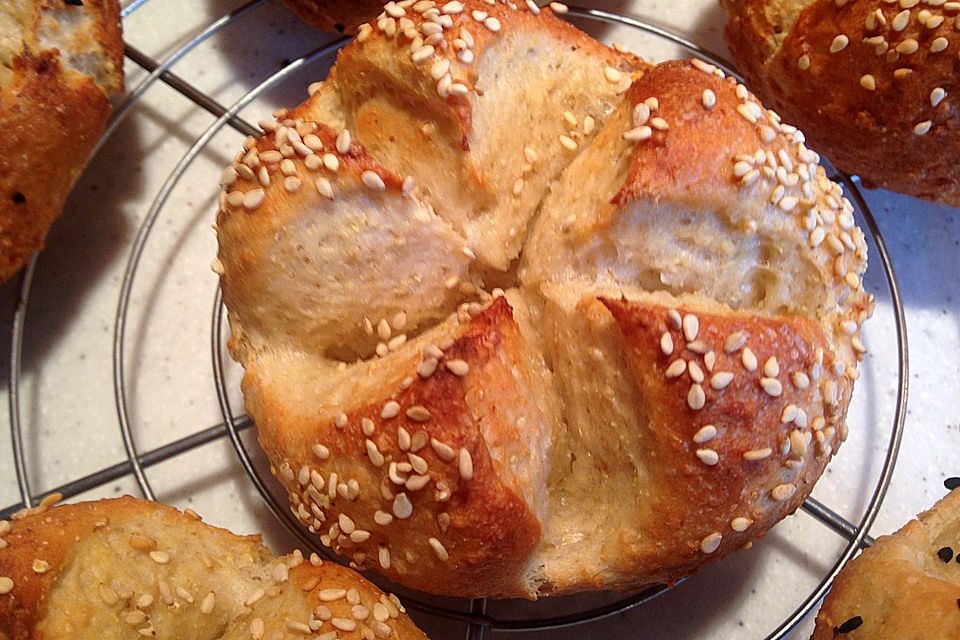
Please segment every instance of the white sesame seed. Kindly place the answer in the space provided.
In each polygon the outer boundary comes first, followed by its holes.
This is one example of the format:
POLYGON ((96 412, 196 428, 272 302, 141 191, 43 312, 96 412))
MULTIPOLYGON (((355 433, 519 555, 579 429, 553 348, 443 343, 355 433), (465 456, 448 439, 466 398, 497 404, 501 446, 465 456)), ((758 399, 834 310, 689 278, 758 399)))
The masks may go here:
POLYGON ((263 203, 266 195, 264 189, 258 188, 246 192, 243 196, 242 204, 245 209, 250 210, 255 210, 263 203))
POLYGON ((840 34, 835 37, 831 44, 830 49, 830 53, 835 53, 840 51, 847 47, 849 43, 849 39, 846 35, 840 34))
POLYGON ((451 462, 456 456, 454 449, 448 445, 434 438, 431 438, 430 443, 433 449, 441 459, 447 462, 451 462))
POLYGON ((201 602, 200 607, 200 611, 204 614, 208 614, 212 612, 215 606, 215 593, 210 590, 201 602))
POLYGON ((891 27, 894 31, 899 32, 904 30, 908 26, 911 13, 909 10, 905 10, 898 13, 891 22, 891 27))
POLYGON ((568 6, 562 3, 558 2, 550 2, 549 6, 554 13, 559 14, 567 13, 568 9, 568 6))
POLYGON ((340 630, 348 632, 353 631, 357 628, 357 624, 354 620, 343 618, 332 618, 330 622, 332 626, 340 630))
POLYGON ((937 87, 933 89, 930 95, 930 100, 931 106, 936 107, 939 105, 946 96, 946 91, 941 87, 937 87))
POLYGON ((719 454, 715 450, 709 449, 697 449, 696 452, 697 457, 707 466, 715 466, 719 461, 719 454))
POLYGON ((810 66, 810 59, 807 54, 803 54, 798 60, 798 68, 802 70, 807 70, 810 66))
POLYGON ((659 117, 654 117, 650 119, 649 123, 652 128, 661 131, 665 131, 669 129, 669 124, 663 118, 659 117))
POLYGON ((760 380, 760 386, 770 397, 779 397, 782 393, 782 385, 777 379, 768 377, 762 377, 760 380))
POLYGON ((766 377, 774 378, 778 376, 780 372, 780 368, 779 363, 776 356, 771 356, 764 364, 763 368, 763 372, 766 377))
POLYGON ((702 384, 705 378, 702 370, 698 364, 692 360, 688 364, 688 370, 691 378, 694 382, 698 384, 702 384))
POLYGON ((391 400, 386 403, 383 407, 381 413, 381 419, 391 419, 395 417, 399 414, 401 408, 399 404, 395 401, 391 400))
POLYGON ((674 352, 675 345, 671 335, 669 332, 663 332, 660 338, 660 347, 663 354, 669 356, 674 352))
POLYGON ((684 336, 687 341, 690 342, 694 341, 697 337, 699 332, 699 320, 697 316, 693 314, 688 314, 683 317, 682 322, 684 336))
POLYGON ((742 348, 746 344, 747 336, 744 331, 737 331, 728 336, 724 344, 724 351, 727 353, 734 353, 742 348))
POLYGON ((469 365, 466 361, 459 359, 451 359, 444 362, 446 369, 456 376, 463 377, 469 373, 469 365))
POLYGON ((747 371, 755 371, 758 366, 757 358, 749 347, 745 347, 741 353, 742 364, 747 371))
POLYGON ((334 194, 332 186, 330 182, 327 178, 321 176, 316 179, 315 184, 317 191, 326 198, 331 200, 334 198, 334 194))
POLYGON ((157 550, 149 552, 149 556, 155 563, 163 565, 170 563, 170 558, 169 554, 163 551, 157 550))
POLYGON ((393 513, 398 519, 408 519, 412 514, 413 510, 413 506, 407 495, 404 493, 399 493, 394 499, 392 507, 393 513))
POLYGON ((576 150, 578 146, 576 141, 572 138, 566 135, 560 135, 559 138, 561 144, 566 150, 572 151, 576 150))
POLYGON ((775 487, 771 492, 771 496, 774 500, 782 502, 790 499, 796 493, 796 485, 787 483, 789 484, 782 484, 775 487))
POLYGON ((909 38, 902 41, 897 45, 896 50, 898 53, 905 54, 909 55, 915 52, 919 49, 919 44, 917 40, 912 38, 909 38))
MULTIPOLYGON (((941 36, 936 38, 931 42, 929 50, 933 53, 937 53, 942 51, 947 48, 949 43, 947 38, 941 36)), ((960 20, 960 17, 957 18, 960 20)))
POLYGON ((390 524, 393 519, 392 515, 381 510, 377 510, 374 514, 374 519, 375 523, 381 526, 386 526, 390 524))
POLYGON ((702 94, 702 102, 703 106, 707 109, 711 109, 715 106, 717 101, 715 93, 710 89, 705 89, 702 94))
POLYGON ((717 428, 713 424, 708 424, 699 429, 693 437, 693 441, 698 444, 702 444, 708 442, 717 436, 717 428))
POLYGON ((474 471, 472 457, 468 449, 461 448, 459 452, 458 461, 458 469, 461 477, 465 480, 472 480, 474 471))
POLYGON ((914 133, 917 135, 924 135, 929 132, 932 127, 932 121, 928 120, 923 122, 918 123, 914 128, 914 133))
POLYGON ((364 185, 368 188, 375 191, 383 191, 386 189, 386 185, 382 179, 376 172, 367 170, 361 174, 361 178, 364 185))
POLYGON ((752 124, 756 124, 758 120, 754 110, 749 106, 753 103, 742 103, 737 106, 737 112, 745 119, 752 124))
POLYGON ((318 591, 317 594, 318 599, 323 602, 333 602, 345 598, 346 594, 346 590, 341 588, 327 588, 318 591))
POLYGON ((696 411, 702 409, 705 404, 705 394, 701 385, 696 383, 690 386, 687 396, 687 403, 689 408, 696 411))
POLYGON ((628 141, 637 142, 646 140, 652 137, 653 130, 648 126, 638 126, 627 131, 623 134, 623 138, 628 141))
POLYGON ((763 448, 759 449, 747 451, 743 454, 743 459, 749 461, 756 461, 768 458, 772 453, 772 448, 763 448))
POLYGON ((622 73, 614 67, 607 66, 604 70, 604 76, 608 82, 614 83, 618 83, 622 77, 622 73))
POLYGON ((803 433, 799 430, 794 430, 790 432, 790 444, 792 452, 799 457, 804 457, 807 452, 807 442, 803 433))
POLYGON ((490 16, 486 18, 483 22, 484 26, 490 31, 495 33, 499 31, 501 27, 500 21, 495 17, 490 16))
POLYGON ((449 560, 449 555, 443 544, 435 538, 431 537, 428 540, 429 545, 430 545, 438 559, 445 562, 449 560))
POLYGON ((447 14, 460 14, 464 9, 464 5, 460 1, 454 0, 443 5, 441 9, 442 13, 447 14))
POLYGON ((677 359, 670 364, 665 371, 666 378, 671 379, 681 376, 686 371, 687 363, 682 359, 677 359))
POLYGON ((873 91, 877 89, 876 81, 875 77, 870 74, 864 74, 860 79, 860 85, 864 88, 868 90, 873 91))
POLYGON ((719 532, 714 532, 703 538, 700 544, 701 551, 706 554, 710 554, 716 551, 719 547, 722 541, 722 536, 719 532))
POLYGON ((731 372, 721 371, 714 374, 711 378, 710 383, 712 388, 716 390, 721 390, 727 387, 734 379, 734 374, 731 372))
POLYGON ((526 0, 526 4, 529 10, 535 15, 540 15, 540 7, 532 0, 526 0))
POLYGON ((731 522, 731 528, 736 532, 743 532, 753 524, 753 520, 745 517, 736 517, 731 522))

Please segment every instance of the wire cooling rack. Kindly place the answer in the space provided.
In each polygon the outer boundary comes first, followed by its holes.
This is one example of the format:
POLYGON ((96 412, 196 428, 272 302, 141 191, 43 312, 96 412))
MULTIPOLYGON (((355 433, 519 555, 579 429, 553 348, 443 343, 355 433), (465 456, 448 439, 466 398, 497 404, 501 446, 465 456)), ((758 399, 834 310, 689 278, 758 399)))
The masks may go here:
MULTIPOLYGON (((237 414, 230 399, 236 390, 223 369, 229 364, 223 348, 226 330, 225 313, 219 290, 214 291, 210 330, 211 360, 216 394, 223 422, 143 452, 136 445, 129 405, 131 394, 125 364, 128 360, 128 322, 134 283, 157 220, 183 176, 216 135, 226 127, 245 135, 259 135, 259 129, 240 116, 242 110, 265 92, 289 80, 300 70, 321 63, 326 65, 349 39, 343 38, 291 61, 228 107, 173 72, 173 67, 191 51, 238 19, 270 1, 254 0, 210 23, 160 61, 127 44, 126 57, 147 73, 119 106, 100 144, 105 144, 142 97, 157 81, 165 84, 217 119, 195 141, 160 187, 141 224, 126 261, 114 323, 112 371, 117 420, 127 459, 70 481, 52 490, 70 498, 125 477, 132 477, 143 496, 155 500, 155 491, 145 470, 219 440, 230 440, 241 466, 268 509, 302 547, 328 553, 290 514, 285 497, 258 461, 258 451, 250 451, 240 435, 254 425, 246 416, 237 414)), ((854 178, 834 171, 833 178, 842 182, 855 205, 860 222, 865 226, 881 266, 891 303, 895 331, 898 382, 891 428, 880 471, 860 518, 853 523, 811 496, 801 509, 847 541, 829 569, 791 614, 764 636, 769 640, 785 638, 827 592, 834 577, 858 549, 873 542, 867 533, 880 508, 893 471, 903 429, 908 388, 908 356, 905 321, 899 289, 882 236, 854 178)), ((513 632, 552 630, 600 620, 640 606, 666 590, 662 585, 639 593, 577 608, 574 613, 547 615, 534 604, 520 606, 513 614, 489 613, 486 601, 448 602, 387 585, 399 593, 411 608, 436 616, 465 623, 467 638, 482 638, 486 631, 513 632)), ((32 491, 27 466, 21 392, 24 339, 29 301, 37 263, 36 255, 22 274, 10 339, 9 415, 17 485, 22 499, 0 511, 3 518, 22 508, 35 505, 41 498, 32 491)), ((593 9, 570 8, 568 16, 582 23, 602 23, 634 30, 668 42, 735 74, 729 63, 678 34, 636 18, 593 9)), ((122 11, 125 20, 149 0, 135 0, 122 11)))

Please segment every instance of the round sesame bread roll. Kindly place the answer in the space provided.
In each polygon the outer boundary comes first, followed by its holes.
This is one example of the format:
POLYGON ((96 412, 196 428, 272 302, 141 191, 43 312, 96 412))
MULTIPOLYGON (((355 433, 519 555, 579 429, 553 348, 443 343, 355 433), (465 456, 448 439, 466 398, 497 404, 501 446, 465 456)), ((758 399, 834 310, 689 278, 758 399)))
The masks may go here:
POLYGON ((183 512, 151 502, 125 497, 50 508, 49 501, 0 524, 0 536, 5 543, 0 550, 0 637, 11 640, 42 640, 58 638, 109 640, 145 637, 207 639, 287 637, 291 634, 323 638, 379 638, 424 639, 395 596, 385 594, 355 572, 313 555, 307 560, 298 552, 277 559, 261 544, 259 536, 240 536, 202 523, 194 512, 183 512))
POLYGON ((880 537, 875 544, 849 563, 838 575, 817 616, 813 640, 952 640, 960 636, 960 491, 955 490, 894 534, 880 537))
POLYGON ((760 97, 808 135, 811 145, 823 152, 837 167, 860 176, 869 184, 960 207, 960 121, 952 101, 960 86, 956 62, 960 44, 960 2, 935 0, 721 0, 730 18, 725 35, 738 66, 760 97))
POLYGON ((379 0, 284 0, 285 4, 303 21, 320 30, 333 32, 355 34, 359 25, 367 22, 383 10, 383 2, 379 0))
POLYGON ((839 186, 828 180, 798 131, 764 109, 746 89, 704 63, 673 62, 651 67, 590 41, 544 11, 496 3, 497 23, 479 0, 452 14, 431 10, 431 2, 389 5, 377 28, 365 28, 305 104, 282 114, 225 169, 217 225, 221 282, 231 323, 230 351, 246 370, 241 388, 263 447, 298 519, 327 546, 410 587, 445 595, 528 598, 593 589, 628 589, 677 580, 755 539, 799 506, 846 434, 845 414, 864 349, 858 330, 873 306, 859 279, 866 268, 865 242, 839 186), (420 60, 388 20, 401 11, 411 21, 458 20, 436 32, 447 38, 471 31, 478 53, 452 63, 442 46, 420 60), (532 75, 525 63, 497 64, 506 47, 554 61, 532 75), (431 73, 438 69, 473 79, 464 96, 449 92, 449 77, 431 73), (498 152, 480 141, 498 139, 498 152))
POLYGON ((17 0, 0 7, 0 118, 6 134, 0 140, 0 281, 10 278, 42 244, 48 229, 60 213, 71 188, 106 125, 110 110, 109 96, 122 92, 123 46, 120 30, 119 7, 117 0, 87 0, 83 3, 58 0, 17 0))

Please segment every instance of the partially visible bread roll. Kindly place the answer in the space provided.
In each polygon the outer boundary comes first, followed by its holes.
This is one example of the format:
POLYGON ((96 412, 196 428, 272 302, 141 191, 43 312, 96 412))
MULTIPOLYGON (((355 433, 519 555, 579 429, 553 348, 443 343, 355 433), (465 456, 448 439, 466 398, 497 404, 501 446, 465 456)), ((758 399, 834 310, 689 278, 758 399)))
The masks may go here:
POLYGON ((383 10, 384 1, 380 0, 284 0, 285 4, 305 22, 318 29, 331 32, 354 34, 360 25, 371 20, 383 10))
POLYGON ((0 526, 0 638, 12 640, 125 640, 144 637, 199 640, 270 639, 309 635, 316 638, 394 638, 400 640, 424 639, 395 596, 387 595, 353 571, 313 555, 308 561, 298 552, 279 558, 273 557, 256 536, 240 536, 202 523, 197 515, 129 497, 48 508, 46 503, 0 526))
POLYGON ((850 562, 838 575, 817 616, 813 640, 955 640, 960 637, 960 490, 954 490, 930 509, 911 521, 895 534, 879 538, 875 545, 850 562))
POLYGON ((960 50, 960 4, 933 0, 721 0, 731 19, 725 31, 732 52, 749 85, 764 101, 807 134, 811 146, 827 156, 839 168, 862 177, 868 186, 877 186, 960 207, 960 117, 957 110, 960 74, 957 61, 960 50))
POLYGON ((60 213, 71 188, 106 125, 110 110, 109 96, 122 92, 122 46, 118 0, 88 0, 68 3, 62 0, 16 0, 0 3, 0 119, 5 133, 0 139, 0 281, 10 278, 42 244, 48 228, 60 213))

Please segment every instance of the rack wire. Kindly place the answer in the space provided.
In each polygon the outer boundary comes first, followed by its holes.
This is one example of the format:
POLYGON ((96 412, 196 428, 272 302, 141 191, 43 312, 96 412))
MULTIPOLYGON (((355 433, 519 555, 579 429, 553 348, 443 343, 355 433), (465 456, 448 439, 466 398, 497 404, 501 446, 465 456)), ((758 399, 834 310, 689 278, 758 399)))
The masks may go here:
MULTIPOLYGON (((114 323, 113 346, 113 383, 118 425, 128 459, 68 482, 53 490, 68 498, 131 475, 145 498, 156 497, 145 470, 209 443, 227 438, 235 450, 241 465, 271 513, 302 546, 329 556, 329 552, 292 517, 283 498, 270 490, 272 480, 261 475, 240 435, 253 425, 248 417, 233 413, 224 368, 225 312, 219 288, 214 292, 211 325, 211 357, 217 397, 223 421, 149 451, 139 451, 134 440, 128 405, 128 388, 124 366, 129 306, 136 274, 155 223, 178 181, 215 135, 227 126, 244 135, 259 135, 259 129, 237 115, 245 106, 307 65, 328 59, 350 40, 346 37, 296 58, 227 108, 171 71, 173 66, 192 50, 231 23, 270 0, 252 0, 201 29, 161 62, 127 44, 126 57, 149 73, 117 109, 99 145, 103 145, 143 95, 158 80, 218 118, 192 145, 163 183, 139 229, 126 263, 114 323)), ((834 578, 859 548, 874 543, 868 532, 877 515, 889 485, 902 436, 908 392, 909 362, 905 320, 900 291, 883 238, 856 179, 839 171, 831 177, 843 183, 874 242, 892 302, 897 341, 898 385, 891 433, 877 483, 858 523, 849 522, 824 504, 810 497, 801 508, 848 542, 830 570, 792 613, 766 636, 766 640, 781 640, 805 617, 828 590, 834 578)), ((569 615, 512 619, 488 615, 485 599, 472 600, 466 608, 429 603, 409 592, 404 601, 415 609, 467 624, 467 638, 480 639, 487 630, 520 632, 554 629, 600 620, 641 605, 667 589, 660 585, 617 601, 569 615)), ((21 497, 20 502, 0 510, 0 519, 38 503, 40 498, 32 492, 27 472, 21 406, 22 358, 30 292, 36 271, 36 254, 22 273, 13 319, 10 341, 9 417, 17 483, 21 497)), ((736 75, 730 63, 676 33, 639 19, 599 10, 570 7, 569 17, 628 27, 665 40, 736 75)), ((121 12, 124 18, 143 6, 148 0, 135 0, 121 12)))

